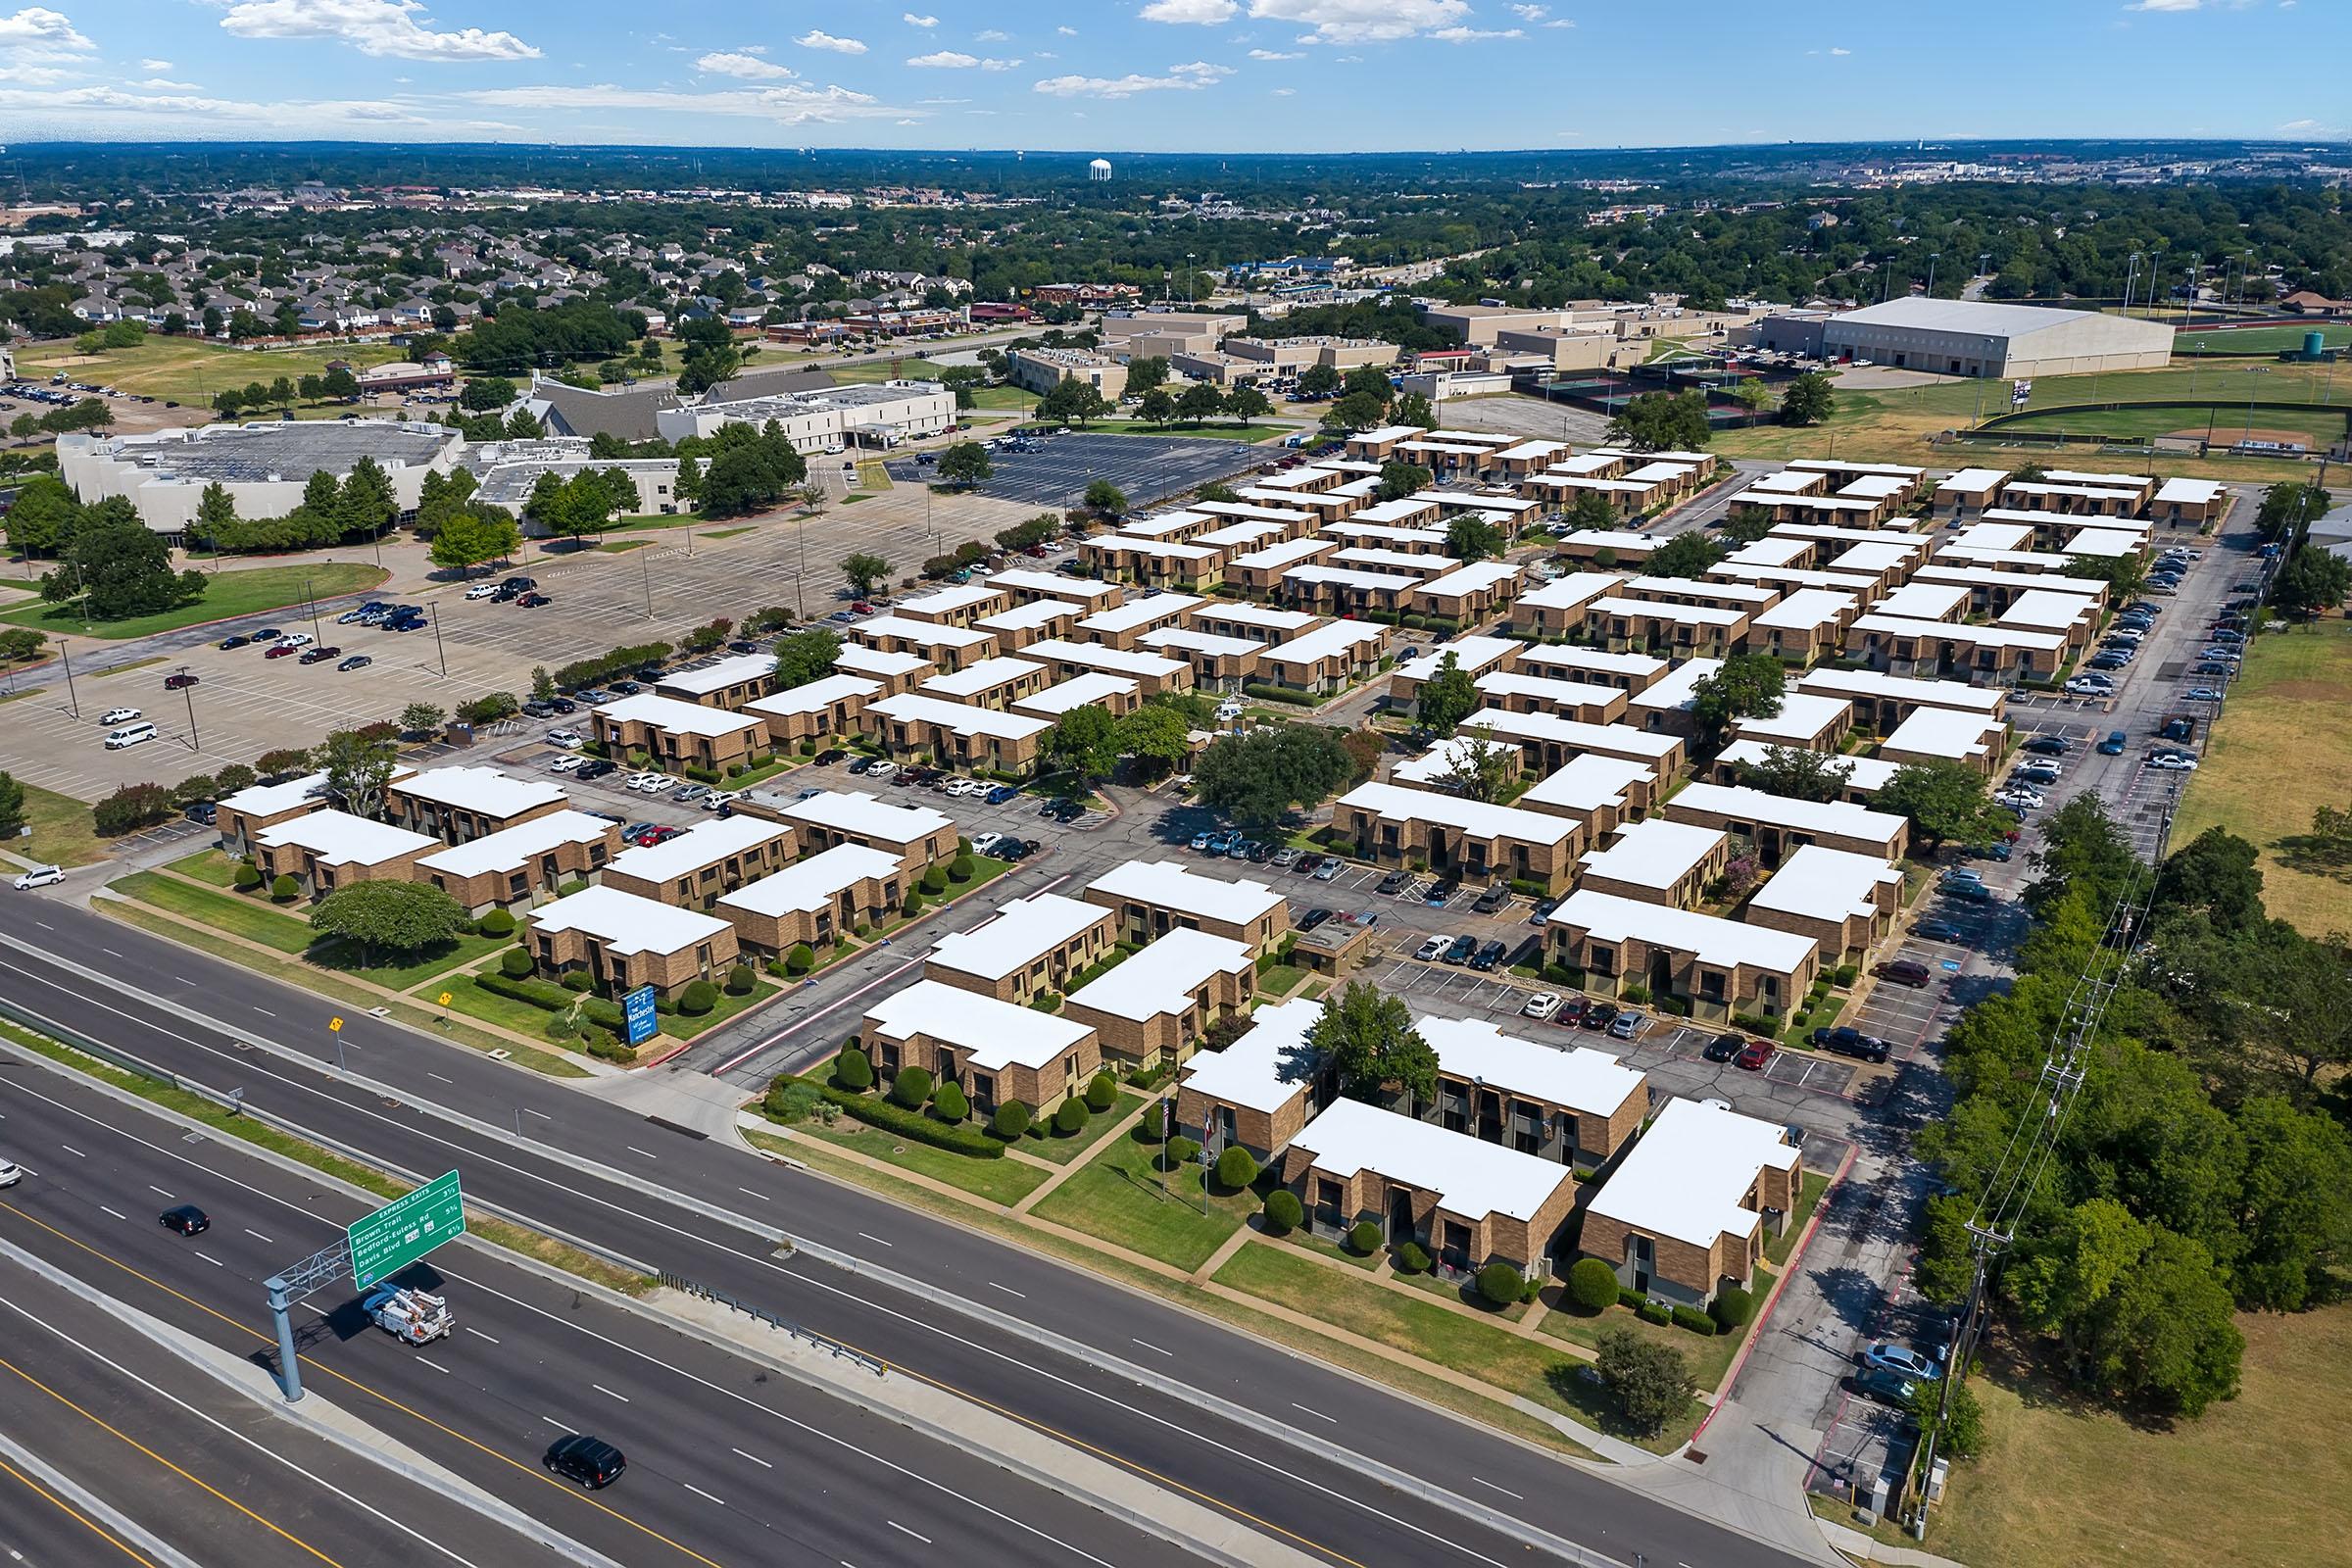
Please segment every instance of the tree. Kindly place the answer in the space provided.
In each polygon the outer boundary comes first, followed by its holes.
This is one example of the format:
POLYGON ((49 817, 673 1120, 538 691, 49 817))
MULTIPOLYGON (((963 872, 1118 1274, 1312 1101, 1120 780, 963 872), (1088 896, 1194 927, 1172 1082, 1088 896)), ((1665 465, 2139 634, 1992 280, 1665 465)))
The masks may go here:
POLYGON ((1428 396, 1415 392, 1409 392, 1396 397, 1389 418, 1396 424, 1423 429, 1434 428, 1439 422, 1428 396))
POLYGON ((1698 530, 1678 535, 1648 557, 1644 564, 1647 572, 1654 576, 1699 579, 1728 554, 1727 546, 1698 530))
POLYGON ((24 824, 24 787, 10 773, 0 770, 0 840, 13 840, 19 836, 24 824))
POLYGON ((702 465, 693 455, 680 457, 673 490, 680 500, 690 506, 698 506, 702 495, 704 474, 702 465))
POLYGON ((1295 723, 1260 728, 1249 734, 1223 736, 1206 749, 1194 768, 1200 802, 1249 828, 1267 829, 1278 823, 1291 806, 1313 807, 1353 776, 1354 763, 1339 731, 1320 724, 1295 723))
POLYGON ((415 526, 419 537, 429 540, 453 517, 466 511, 478 483, 471 471, 463 467, 455 467, 447 475, 428 470, 421 482, 415 526))
POLYGON ((888 561, 877 555, 859 551, 846 558, 838 564, 846 580, 856 596, 860 599, 870 597, 876 587, 886 580, 891 569, 888 561))
POLYGON ((2183 915, 2198 916, 2222 931, 2241 931, 2263 924, 2266 918, 2262 901, 2263 878, 2255 846, 2216 825, 2166 858, 2158 873, 2153 904, 2169 919, 2183 915))
POLYGON ((1716 533, 1721 540, 1730 545, 1742 545, 1758 541, 1768 536, 1773 526, 1770 511, 1764 507, 1749 505, 1737 505, 1717 526, 1716 533))
POLYGON ((1106 517, 1115 517, 1124 514, 1130 502, 1124 491, 1109 479, 1100 477, 1090 481, 1084 491, 1082 500, 1085 507, 1099 515, 1106 517))
POLYGON ((1914 1423, 1924 1432, 1942 1422, 1936 1453, 1956 1458, 1972 1458, 1982 1451, 1984 1437, 1983 1411, 1965 1380, 1953 1380, 1947 1396, 1939 1381, 1914 1384, 1908 1407, 1914 1423))
POLYGON ((1603 1330, 1596 1343, 1595 1367, 1601 1379, 1613 1394, 1628 1427, 1639 1437, 1654 1437, 1683 1414, 1696 1395, 1698 1388, 1684 1354, 1678 1348, 1641 1337, 1628 1328, 1603 1330))
POLYGON ((416 701, 403 708, 396 720, 402 734, 420 735, 436 730, 444 720, 445 712, 439 706, 416 701))
POLYGON ((1376 492, 1377 500, 1384 502, 1406 498, 1429 488, 1434 482, 1433 471, 1427 467, 1401 459, 1392 458, 1382 463, 1376 492))
POLYGON ((1740 783, 1773 795, 1795 800, 1825 803, 1840 800, 1856 769, 1854 761, 1810 749, 1768 745, 1760 760, 1740 763, 1740 783))
POLYGON ((1563 520, 1569 532, 1578 532, 1612 528, 1618 520, 1618 511, 1603 493, 1592 490, 1582 490, 1567 510, 1563 520))
POLYGON ((1327 398, 1337 393, 1341 385, 1341 377, 1335 367, 1319 363, 1302 369, 1297 377, 1296 392, 1298 399, 1311 400, 1327 398))
POLYGON ((1779 712, 1786 682, 1786 668, 1779 659, 1765 654, 1739 654, 1726 659, 1719 669, 1693 683, 1693 719, 1710 730, 1726 730, 1738 717, 1770 716, 1779 712))
POLYGON ((1823 372, 1807 371, 1796 376, 1786 387, 1781 404, 1780 418, 1782 423, 1794 426, 1809 426, 1821 423, 1830 417, 1835 410, 1836 400, 1831 378, 1823 372))
POLYGON ((197 537, 217 544, 222 529, 233 526, 239 519, 235 502, 225 486, 216 480, 207 483, 199 498, 192 530, 197 537))
POLYGON ((1416 719, 1421 727, 1441 736, 1451 736, 1458 725, 1482 705, 1472 675, 1459 665, 1457 654, 1449 650, 1442 654, 1436 672, 1422 683, 1416 697, 1416 719))
POLYGON ((1466 799, 1486 804, 1495 804, 1516 774, 1519 753, 1515 746, 1494 740, 1491 726, 1481 725, 1460 731, 1454 738, 1452 764, 1440 782, 1450 791, 1466 799))
POLYGON ((535 665, 530 672, 530 689, 533 700, 543 702, 550 701, 558 695, 558 688, 553 677, 544 665, 535 665))
POLYGON ((1609 426, 1609 438, 1640 452, 1704 449, 1711 435, 1704 395, 1696 391, 1674 393, 1644 393, 1630 400, 1609 426))
POLYGON ((1176 399, 1164 386, 1154 386, 1139 395, 1137 416, 1147 422, 1163 427, 1171 422, 1175 416, 1176 399))
POLYGON ((1350 982, 1338 994, 1326 1000, 1323 1012, 1308 1029, 1306 1043, 1336 1068, 1343 1093, 1357 1100, 1380 1104, 1401 1093, 1425 1102, 1436 1098, 1439 1066, 1435 1053, 1415 1027, 1405 1000, 1361 982, 1350 982))
POLYGON ((1446 554, 1466 563, 1500 557, 1507 551, 1508 541, 1503 532, 1480 514, 1466 513, 1456 516, 1446 525, 1446 554))
POLYGON ((463 409, 475 413, 487 413, 503 409, 516 401, 517 392, 514 382, 502 376, 467 377, 461 389, 459 403, 463 409))
POLYGON ((1285 1235, 1302 1225, 1305 1219, 1303 1204, 1298 1196, 1288 1188, 1278 1187, 1268 1193, 1263 1204, 1263 1216, 1268 1229, 1275 1235, 1285 1235))
POLYGON ((1985 778, 1973 767, 1959 761, 1936 760, 1900 765, 1874 797, 1875 809, 1905 816, 1931 850, 1946 842, 1983 843, 2001 834, 2014 820, 1988 800, 1985 778))
POLYGON ((331 731, 320 748, 319 766, 325 772, 328 791, 338 799, 343 809, 357 816, 373 817, 381 808, 384 791, 398 767, 398 746, 390 739, 372 739, 351 730, 331 731))
POLYGON ((719 317, 701 315, 680 320, 675 331, 686 347, 676 384, 680 395, 697 396, 733 378, 741 368, 741 355, 728 322, 719 317))
POLYGON ((1244 385, 1235 388, 1226 394, 1223 403, 1223 413, 1238 423, 1246 423, 1273 413, 1273 405, 1255 386, 1244 385))
POLYGON ((2146 569, 2139 555, 2134 551, 2107 557, 2087 556, 2071 558, 2062 569, 2062 574, 2071 578, 2102 581, 2108 584, 2112 602, 2126 601, 2142 593, 2146 587, 2146 569))
POLYGON ((126 784, 93 805, 92 818, 95 831, 102 836, 120 836, 164 820, 173 811, 171 792, 157 783, 126 784))
POLYGON ((1196 382, 1185 386, 1176 399, 1175 412, 1178 417, 1187 423, 1197 425, 1220 413, 1224 406, 1224 398, 1216 387, 1206 382, 1196 382))
POLYGON ((814 627, 780 639, 774 646, 775 661, 773 678, 777 690, 787 690, 808 684, 831 673, 840 651, 840 637, 828 627, 814 627))
POLYGON ((959 441, 947 448, 938 459, 936 468, 939 478, 946 483, 968 488, 990 477, 994 470, 985 447, 975 441, 959 441))
POLYGON ((1090 705, 1068 710, 1045 736, 1040 750, 1050 766, 1070 775, 1072 795, 1088 794, 1095 784, 1109 777, 1117 768, 1119 723, 1103 709, 1090 705))
POLYGON ((503 512, 460 513, 445 518, 427 553, 435 565, 466 571, 487 562, 510 558, 519 547, 520 536, 517 524, 503 512))
POLYGON ((2341 608, 2348 595, 2352 595, 2352 562, 2331 552, 2306 543, 2295 550, 2272 586, 2271 604, 2288 616, 2311 619, 2341 608))
POLYGON ((319 377, 318 390, 325 398, 337 400, 349 400, 357 397, 361 390, 359 381, 350 369, 339 366, 330 368, 319 377))
POLYGON ((2254 520, 2258 533, 2267 542, 2284 542, 2292 546, 2300 543, 2311 520, 2327 513, 2332 505, 2332 498, 2327 489, 2317 484, 2285 480, 2267 486, 2254 520))
POLYGON ((375 536, 394 519, 400 510, 389 476, 371 456, 361 456, 341 485, 335 515, 347 534, 375 536))
POLYGON ((1071 378, 1060 381, 1041 396, 1034 412, 1039 418, 1063 423, 1076 422, 1083 424, 1090 419, 1100 417, 1110 412, 1110 405, 1099 388, 1087 381, 1071 378))
POLYGON ((41 598, 54 604, 82 598, 86 613, 94 619, 111 620, 168 611, 202 598, 208 584, 201 571, 173 572, 169 548, 162 536, 147 528, 128 508, 103 504, 86 511, 62 554, 60 566, 41 578, 41 598))
POLYGON ((1147 703, 1118 719, 1115 744, 1119 753, 1132 759, 1139 772, 1151 777, 1164 776, 1179 767, 1191 757, 1191 726, 1182 713, 1168 707, 1147 703))
POLYGON ((1129 361, 1125 390, 1127 395, 1140 397, 1152 391, 1163 388, 1170 373, 1169 361, 1163 356, 1145 356, 1129 361))
POLYGON ((1564 1293, 1570 1301, 1587 1313, 1598 1313, 1620 1301, 1621 1287, 1615 1273, 1603 1258, 1586 1257, 1578 1260, 1569 1270, 1564 1293))
POLYGON ((428 884, 368 880, 336 889, 312 909, 310 921, 313 931, 358 944, 365 962, 380 951, 412 956, 434 945, 452 939, 466 926, 466 913, 450 895, 428 884))
POLYGON ((1378 426, 1386 416, 1386 401, 1368 391, 1348 391, 1335 401, 1322 416, 1321 423, 1334 430, 1363 430, 1378 426))
POLYGON ((24 479, 5 518, 8 542, 30 559, 35 553, 59 553, 79 521, 80 510, 71 490, 56 476, 39 472, 24 479))

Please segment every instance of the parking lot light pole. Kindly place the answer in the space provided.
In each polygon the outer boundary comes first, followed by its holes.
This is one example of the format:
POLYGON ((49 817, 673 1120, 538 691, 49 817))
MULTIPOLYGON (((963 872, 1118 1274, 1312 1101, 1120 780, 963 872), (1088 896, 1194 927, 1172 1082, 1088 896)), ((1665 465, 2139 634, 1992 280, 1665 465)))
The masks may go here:
POLYGON ((305 576, 305 593, 314 626, 314 647, 322 644, 323 636, 311 577, 305 576))
MULTIPOLYGON (((190 744, 192 752, 201 753, 201 743, 196 716, 193 709, 192 682, 182 685, 181 689, 186 703, 190 731, 190 744)), ((188 671, 188 666, 183 663, 177 666, 177 673, 184 676, 188 671)))
POLYGON ((646 617, 650 620, 653 616, 650 583, 650 564, 646 560, 644 550, 639 552, 641 564, 641 573, 643 582, 646 617))
POLYGON ((441 678, 447 679, 446 654, 439 623, 438 606, 430 618, 435 634, 436 649, 441 678))
POLYGON ((69 704, 72 716, 77 719, 81 716, 72 672, 70 653, 61 644, 60 651, 60 659, 69 689, 69 704))

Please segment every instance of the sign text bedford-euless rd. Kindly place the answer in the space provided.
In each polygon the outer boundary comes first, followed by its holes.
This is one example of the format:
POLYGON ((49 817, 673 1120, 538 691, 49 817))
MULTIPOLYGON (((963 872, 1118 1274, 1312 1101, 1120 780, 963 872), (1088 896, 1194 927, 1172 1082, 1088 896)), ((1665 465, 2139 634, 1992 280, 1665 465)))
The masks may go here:
POLYGON ((349 1225, 347 1235, 355 1282, 363 1290, 397 1272, 466 1231, 459 1174, 453 1170, 349 1225))

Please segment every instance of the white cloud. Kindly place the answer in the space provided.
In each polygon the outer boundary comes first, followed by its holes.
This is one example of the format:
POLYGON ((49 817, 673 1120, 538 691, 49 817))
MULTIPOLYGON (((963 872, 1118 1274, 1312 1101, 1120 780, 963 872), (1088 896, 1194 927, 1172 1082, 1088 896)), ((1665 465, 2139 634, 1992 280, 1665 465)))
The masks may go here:
POLYGON ((938 24, 938 18, 934 16, 927 16, 906 11, 901 19, 908 25, 923 29, 935 28, 938 24))
POLYGON ((765 120, 782 124, 834 122, 862 119, 896 119, 908 113, 905 108, 883 104, 867 94, 834 85, 780 85, 693 92, 626 87, 608 82, 590 85, 559 84, 472 90, 457 95, 466 101, 490 107, 534 110, 614 110, 665 115, 701 114, 765 120))
POLYGON ((147 58, 140 61, 140 68, 151 73, 169 73, 173 70, 173 64, 168 60, 147 58))
POLYGON ((1541 4, 1512 4, 1507 8, 1522 20, 1529 22, 1543 22, 1548 14, 1548 7, 1541 4))
POLYGON ((393 134, 403 141, 517 133, 523 128, 508 122, 463 119, 385 100, 253 102, 185 94, 146 94, 104 86, 86 86, 57 91, 0 90, 0 113, 37 115, 45 122, 78 133, 99 132, 118 136, 133 131, 165 137, 216 136, 223 124, 275 133, 393 134))
POLYGON ((1152 0, 1139 12, 1143 20, 1163 24, 1214 25, 1229 21, 1239 13, 1240 8, 1235 0, 1152 0))
POLYGON ((748 51, 709 52, 697 59, 696 68, 703 73, 750 80, 781 80, 795 77, 798 74, 788 68, 762 59, 748 51))
POLYGON ((224 31, 245 38, 341 40, 367 55, 451 62, 540 59, 541 51, 508 31, 466 27, 440 31, 420 20, 425 8, 416 0, 235 0, 220 23, 224 31))
POLYGON ((1274 62, 1294 60, 1303 58, 1303 54, 1294 51, 1290 52, 1253 48, 1249 53, 1249 59, 1264 62, 1274 62))
POLYGON ((131 85, 144 90, 175 92, 194 92, 202 90, 197 84, 171 80, 159 77, 135 81, 131 85))
MULTIPOLYGON (((1063 36, 1078 36, 1078 29, 1065 24, 1056 26, 1056 33, 1063 36)), ((2291 4, 2293 0, 2282 0, 2282 4, 2291 4)))
POLYGON ((948 50, 942 50, 923 55, 907 58, 906 64, 910 67, 926 69, 968 69, 980 65, 979 58, 966 53, 948 50))
POLYGON ((804 48, 841 53, 849 55, 861 55, 867 52, 867 46, 861 41, 855 38, 835 36, 820 30, 812 30, 793 40, 797 45, 804 48))
POLYGON ((1467 0, 1250 0, 1250 15, 1254 19, 1302 24, 1313 29, 1299 41, 1319 43, 1349 43, 1393 41, 1442 29, 1465 27, 1471 12, 1467 0))
POLYGON ((1296 89, 1288 86, 1271 89, 1272 95, 1286 97, 1295 95, 1296 89))
POLYGON ((2165 13, 2186 13, 2202 9, 2203 0, 2136 0, 2132 3, 2123 8, 2130 11, 2165 13))
POLYGON ((1199 90, 1212 85, 1219 79, 1232 74, 1232 69, 1200 61, 1169 67, 1162 76, 1149 76, 1133 74, 1117 78, 1095 77, 1071 74, 1042 79, 1034 83, 1034 91, 1052 96, 1121 99, 1143 92, 1169 90, 1199 90))
POLYGON ((1850 51, 1841 47, 1832 47, 1827 53, 1833 57, 1846 57, 1850 55, 1850 51))
POLYGON ((0 53, 19 63, 55 60, 88 53, 95 49, 94 42, 76 28, 68 17, 53 10, 38 6, 23 9, 11 16, 0 18, 0 53))
POLYGON ((1435 40, 1457 44, 1503 39, 1516 39, 1524 36, 1524 30, 1516 27, 1505 29, 1482 29, 1457 25, 1435 29, 1427 35, 1435 40))
POLYGON ((991 28, 980 31, 974 35, 975 41, 986 42, 1006 41, 1010 35, 999 29, 991 28))

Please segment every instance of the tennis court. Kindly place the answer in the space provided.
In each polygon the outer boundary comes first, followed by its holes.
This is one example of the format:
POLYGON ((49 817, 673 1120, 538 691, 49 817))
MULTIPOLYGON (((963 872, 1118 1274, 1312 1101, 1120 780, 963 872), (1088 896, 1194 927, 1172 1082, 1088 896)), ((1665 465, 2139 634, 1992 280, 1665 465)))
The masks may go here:
MULTIPOLYGON (((1016 452, 1001 449, 990 453, 993 475, 975 488, 979 495, 1019 504, 1059 508, 1077 505, 1091 481, 1108 478, 1137 506, 1148 505, 1214 481, 1230 479, 1276 460, 1281 452, 1240 443, 1199 438, 1071 432, 1039 437, 1034 451, 1016 452)), ((907 458, 887 464, 892 479, 905 483, 927 483, 934 470, 907 458)))

